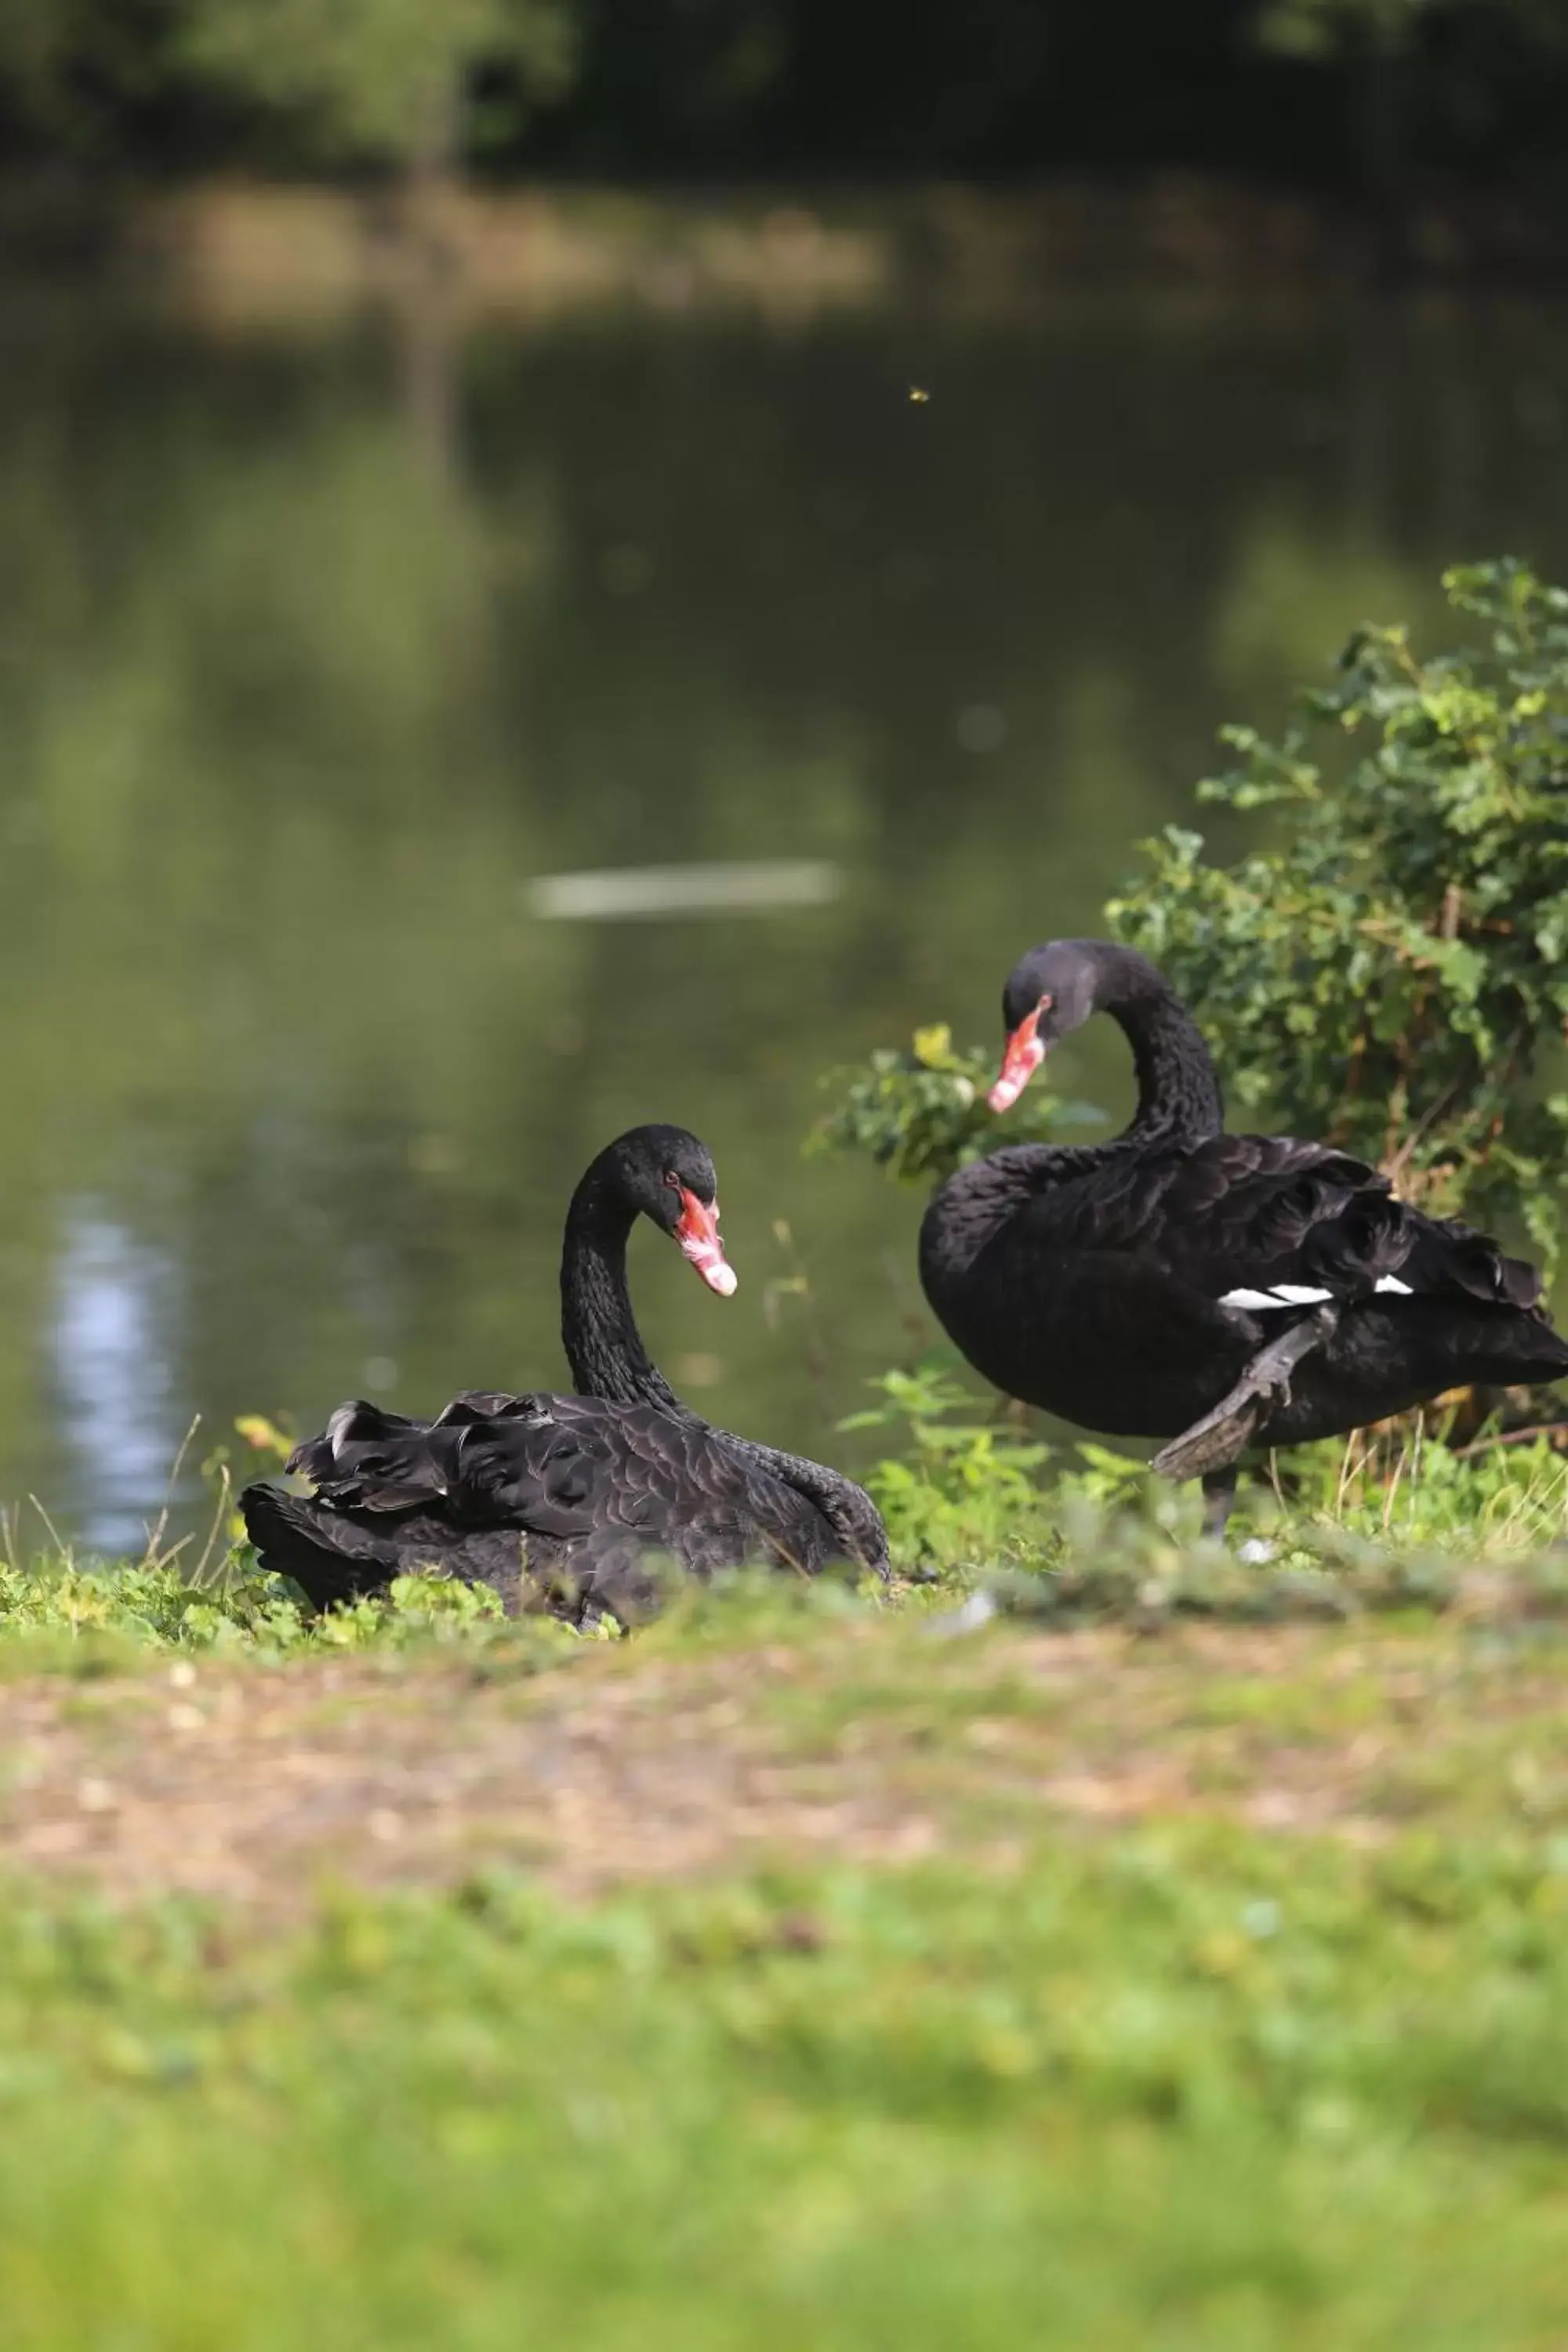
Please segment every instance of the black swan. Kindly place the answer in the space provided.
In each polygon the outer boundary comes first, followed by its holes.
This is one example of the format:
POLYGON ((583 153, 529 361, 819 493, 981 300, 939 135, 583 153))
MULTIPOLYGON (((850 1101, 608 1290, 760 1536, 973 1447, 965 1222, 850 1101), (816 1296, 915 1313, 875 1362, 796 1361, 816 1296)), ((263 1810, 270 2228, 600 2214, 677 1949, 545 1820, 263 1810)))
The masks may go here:
POLYGON ((1125 1133, 1099 1148, 1007 1147, 952 1175, 936 1192, 923 1221, 919 1249, 922 1286, 943 1328, 973 1366, 1005 1392, 1096 1432, 1172 1440, 1153 1459, 1169 1476, 1204 1476, 1212 1526, 1223 1526, 1244 1446, 1286 1444, 1345 1432, 1410 1408, 1458 1385, 1550 1382, 1568 1372, 1568 1349, 1541 1307, 1538 1272, 1458 1222, 1431 1218, 1395 1198, 1385 1177, 1343 1151, 1288 1138, 1226 1134, 1214 1062, 1194 1021, 1156 968, 1140 954, 1106 941, 1067 939, 1032 950, 1014 969, 1004 990, 1005 1061, 989 1099, 998 1112, 1015 1102, 1051 1044, 1103 1010, 1121 1024, 1133 1050, 1138 1108, 1125 1133))
POLYGON ((247 1487, 239 1502, 263 1565, 294 1578, 316 1607, 384 1585, 401 1571, 429 1564, 500 1591, 508 1609, 544 1605, 578 1619, 605 1611, 628 1622, 647 1612, 658 1592, 651 1555, 671 1556, 698 1575, 752 1561, 778 1562, 809 1574, 837 1559, 887 1572, 886 1533, 875 1507, 860 1487, 828 1468, 712 1428, 677 1399, 642 1346, 626 1284, 626 1243, 639 1213, 670 1235, 712 1290, 728 1297, 737 1286, 719 1237, 715 1170, 702 1143, 679 1127, 640 1126, 600 1152, 577 1186, 567 1213, 561 1273, 563 1339, 578 1395, 465 1392, 428 1423, 354 1401, 337 1409, 323 1433, 300 1444, 286 1467, 312 1480, 316 1493, 303 1499, 266 1483, 247 1487))

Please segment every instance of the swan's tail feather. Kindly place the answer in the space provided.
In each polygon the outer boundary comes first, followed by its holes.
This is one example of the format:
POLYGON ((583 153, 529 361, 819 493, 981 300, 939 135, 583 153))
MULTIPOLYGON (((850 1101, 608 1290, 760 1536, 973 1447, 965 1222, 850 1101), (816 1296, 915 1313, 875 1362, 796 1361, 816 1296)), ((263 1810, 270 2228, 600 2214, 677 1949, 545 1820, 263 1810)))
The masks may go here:
POLYGON ((1430 1219, 1416 1213, 1407 1213, 1415 1238, 1399 1271, 1416 1291, 1458 1291, 1481 1301, 1528 1311, 1537 1307, 1543 1289, 1539 1271, 1529 1262, 1507 1255, 1492 1239, 1456 1220, 1430 1219))
POLYGON ((297 1497, 270 1484, 255 1484, 241 1491, 239 1507, 264 1568, 286 1575, 300 1586, 317 1611, 384 1587, 398 1571, 397 1553, 356 1522, 334 1513, 310 1498, 297 1497))

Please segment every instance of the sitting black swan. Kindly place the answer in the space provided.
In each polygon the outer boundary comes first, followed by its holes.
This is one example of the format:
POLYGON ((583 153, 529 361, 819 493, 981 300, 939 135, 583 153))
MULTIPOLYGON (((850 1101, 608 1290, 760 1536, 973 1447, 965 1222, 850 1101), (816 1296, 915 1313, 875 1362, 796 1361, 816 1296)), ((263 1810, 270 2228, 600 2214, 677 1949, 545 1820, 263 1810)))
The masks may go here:
POLYGON ((830 1469, 712 1428, 677 1399, 642 1346, 626 1284, 626 1243, 639 1213, 670 1235, 712 1289, 727 1297, 737 1286, 719 1238, 715 1171, 705 1147, 679 1128, 646 1125, 621 1137, 595 1158, 574 1192, 566 1219, 562 1272, 563 1341, 578 1395, 466 1392, 427 1423, 354 1401, 337 1409, 322 1434, 300 1444, 286 1466, 315 1483, 305 1499, 262 1483, 245 1489, 239 1504, 264 1566, 293 1577, 316 1607, 383 1586, 402 1571, 428 1564, 499 1591, 508 1609, 546 1605, 574 1618, 606 1610, 627 1622, 646 1613, 656 1594, 650 1555, 671 1556, 698 1575, 748 1562, 773 1562, 809 1574, 837 1559, 887 1572, 886 1533, 875 1507, 861 1488, 830 1469))
POLYGON ((973 1364, 1003 1391, 1097 1432, 1173 1440, 1154 1464, 1173 1477, 1204 1475, 1214 1524, 1223 1525, 1241 1450, 1337 1434, 1416 1405, 1456 1385, 1544 1383, 1568 1373, 1568 1349, 1542 1309, 1537 1271, 1458 1222, 1429 1218, 1394 1197, 1384 1177, 1344 1152, 1288 1138, 1226 1134, 1213 1059, 1194 1022, 1156 968, 1137 953, 1109 942, 1061 940, 1029 951, 1011 972, 1005 990, 1005 1059, 989 1099, 998 1112, 1014 1103, 1051 1044, 1102 1010, 1118 1021, 1133 1048, 1139 1103, 1127 1131, 1100 1148, 1008 1147, 955 1173, 936 1192, 922 1223, 919 1260, 925 1294, 946 1331, 973 1364))

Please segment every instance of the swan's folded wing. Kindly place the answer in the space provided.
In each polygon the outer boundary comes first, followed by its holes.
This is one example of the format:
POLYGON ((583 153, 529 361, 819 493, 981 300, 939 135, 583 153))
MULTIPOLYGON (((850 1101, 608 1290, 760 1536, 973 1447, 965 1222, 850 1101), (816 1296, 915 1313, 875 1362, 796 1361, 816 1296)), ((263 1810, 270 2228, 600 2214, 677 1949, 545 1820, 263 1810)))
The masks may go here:
POLYGON ((831 1552, 830 1530, 816 1504, 725 1433, 695 1419, 650 1405, 613 1403, 589 1397, 553 1397, 549 1433, 492 1427, 464 1439, 464 1485, 454 1500, 462 1511, 507 1512, 516 1523, 567 1539, 595 1531, 632 1537, 646 1547, 669 1552, 700 1572, 749 1560, 778 1560, 813 1572, 831 1552))
POLYGON ((1434 1221, 1395 1197, 1385 1176, 1352 1155, 1294 1138, 1226 1135, 1187 1150, 1149 1155, 1131 1152, 1042 1204, 1037 1231, 1047 1231, 1058 1247, 1132 1250, 1215 1297, 1254 1309, 1382 1295, 1458 1294, 1518 1307, 1532 1307, 1541 1288, 1534 1268, 1505 1255, 1490 1239, 1452 1221, 1434 1221))
POLYGON ((752 1560, 775 1560, 812 1573, 840 1549, 818 1500, 741 1443, 693 1418, 647 1404, 623 1404, 590 1397, 473 1392, 453 1401, 433 1423, 414 1423, 362 1404, 345 1407, 295 1460, 317 1483, 316 1507, 388 1529, 399 1518, 443 1531, 442 1549, 463 1553, 482 1533, 510 1530, 562 1570, 593 1576, 600 1560, 626 1561, 654 1552, 667 1552, 700 1572, 752 1560))
POLYGON ((545 1392, 469 1391, 459 1391, 438 1414, 431 1427, 461 1427, 495 1420, 536 1420, 557 1402, 545 1392))
POLYGON ((322 1499, 341 1508, 395 1514, 445 1503, 452 1495, 458 1472, 458 1442, 466 1433, 537 1427, 548 1422, 553 1400, 545 1395, 469 1391, 452 1400, 431 1423, 398 1414, 358 1399, 336 1408, 323 1433, 301 1443, 288 1460, 287 1470, 310 1479, 322 1499))
POLYGON ((321 1498, 340 1507, 378 1511, 405 1511, 438 1499, 446 1493, 446 1478, 431 1450, 430 1424, 388 1412, 361 1400, 352 1400, 335 1410, 323 1433, 301 1443, 289 1458, 287 1471, 310 1478, 321 1498))
POLYGON ((1493 1300, 1522 1310, 1539 1310, 1543 1286, 1539 1270, 1529 1262, 1505 1255, 1489 1237, 1455 1220, 1428 1219, 1412 1212, 1415 1242, 1404 1269, 1414 1289, 1458 1288, 1477 1298, 1493 1300))
POLYGON ((456 1521, 471 1526, 504 1524, 563 1541, 611 1528, 655 1542, 674 1542, 684 1513, 701 1494, 701 1431, 652 1407, 625 1406, 586 1397, 533 1399, 533 1412, 479 1420, 441 1434, 441 1455, 450 1465, 449 1507, 456 1521))
MULTIPOLYGON (((1213 1222, 1216 1268, 1240 1284, 1311 1292, 1332 1298, 1460 1296, 1513 1308, 1531 1308, 1541 1296, 1540 1276, 1528 1263, 1510 1257, 1489 1237, 1455 1221, 1435 1220, 1396 1197, 1384 1175, 1346 1154, 1285 1138, 1225 1138, 1213 1150, 1228 1172, 1213 1222)), ((1168 1196, 1173 1218, 1179 1213, 1183 1196, 1178 1186, 1168 1196)))
MULTIPOLYGON (((1410 1251, 1409 1212, 1393 1197, 1387 1180, 1365 1163, 1342 1152, 1289 1138, 1224 1137, 1194 1152, 1166 1193, 1167 1245, 1193 1269, 1206 1268, 1205 1288, 1244 1286, 1266 1292, 1279 1286, 1319 1298, 1360 1296, 1395 1273, 1410 1251)), ((1306 1296, 1284 1303, 1312 1304, 1306 1296)))

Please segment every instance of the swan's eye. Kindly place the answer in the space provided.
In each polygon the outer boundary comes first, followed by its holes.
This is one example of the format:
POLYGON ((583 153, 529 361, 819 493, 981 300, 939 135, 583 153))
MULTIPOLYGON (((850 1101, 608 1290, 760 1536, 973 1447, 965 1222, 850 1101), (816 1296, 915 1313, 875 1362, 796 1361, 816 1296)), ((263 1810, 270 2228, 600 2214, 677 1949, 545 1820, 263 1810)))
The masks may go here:
POLYGON ((1045 992, 1040 996, 1037 1007, 1037 1015, 1043 1013, 1050 1008, 1053 1003, 1053 995, 1049 992, 1045 992))

